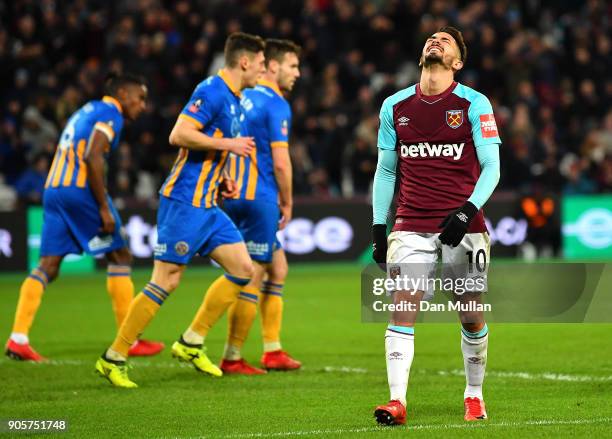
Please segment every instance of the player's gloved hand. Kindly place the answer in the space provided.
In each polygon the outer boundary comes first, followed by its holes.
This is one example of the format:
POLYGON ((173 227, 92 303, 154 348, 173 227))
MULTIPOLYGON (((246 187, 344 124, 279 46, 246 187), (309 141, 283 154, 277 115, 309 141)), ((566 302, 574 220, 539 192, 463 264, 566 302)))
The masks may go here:
POLYGON ((373 258, 377 264, 382 264, 386 263, 387 245, 386 224, 374 224, 372 227, 373 251, 373 258))
POLYGON ((476 215, 478 211, 477 207, 468 200, 463 206, 449 214, 439 225, 438 227, 443 229, 439 236, 439 239, 442 244, 454 247, 459 245, 466 233, 472 220, 476 215))

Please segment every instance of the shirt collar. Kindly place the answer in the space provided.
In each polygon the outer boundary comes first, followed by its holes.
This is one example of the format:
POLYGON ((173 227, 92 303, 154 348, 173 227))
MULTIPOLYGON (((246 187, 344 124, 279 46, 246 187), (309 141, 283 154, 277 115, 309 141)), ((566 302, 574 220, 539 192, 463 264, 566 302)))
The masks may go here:
POLYGON ((102 101, 106 103, 109 103, 115 106, 120 113, 123 113, 121 104, 120 104, 118 100, 111 96, 107 96, 109 95, 102 97, 102 101))
POLYGON ((423 95, 419 83, 416 84, 416 94, 417 98, 422 99, 428 103, 432 103, 441 99, 445 98, 452 93, 457 86, 459 82, 454 81, 447 89, 440 93, 436 95, 423 95))
POLYGON ((270 88, 280 96, 282 97, 283 96, 281 91, 278 86, 278 85, 271 81, 263 79, 262 79, 258 81, 258 85, 264 86, 270 88))
POLYGON ((238 97, 241 97, 241 93, 239 89, 235 87, 233 83, 232 83, 226 70, 221 68, 218 72, 218 76, 225 82, 228 87, 232 92, 232 93, 238 97))

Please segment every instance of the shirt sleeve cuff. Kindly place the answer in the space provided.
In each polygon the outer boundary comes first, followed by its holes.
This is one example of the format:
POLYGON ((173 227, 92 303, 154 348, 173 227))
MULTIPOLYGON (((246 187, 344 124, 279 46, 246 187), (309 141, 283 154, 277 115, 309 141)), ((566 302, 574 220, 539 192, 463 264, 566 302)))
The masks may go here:
POLYGON ((288 142, 284 141, 275 141, 270 143, 271 148, 288 148, 288 142))
POLYGON ((197 128, 201 130, 204 126, 200 121, 193 117, 186 114, 181 113, 178 118, 182 118, 190 121, 195 124, 197 128))
POLYGON ((113 140, 115 136, 115 133, 111 126, 105 123, 101 122, 97 122, 94 126, 94 130, 97 130, 104 134, 107 138, 110 144, 113 140))

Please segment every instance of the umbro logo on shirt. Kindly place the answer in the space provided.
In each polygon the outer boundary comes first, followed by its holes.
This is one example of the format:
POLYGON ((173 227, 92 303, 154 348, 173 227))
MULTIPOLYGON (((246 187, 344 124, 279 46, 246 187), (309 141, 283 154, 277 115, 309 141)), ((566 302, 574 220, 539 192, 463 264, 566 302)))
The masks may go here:
POLYGON ((397 119, 397 121, 399 126, 407 126, 410 119, 404 116, 403 116, 397 119))

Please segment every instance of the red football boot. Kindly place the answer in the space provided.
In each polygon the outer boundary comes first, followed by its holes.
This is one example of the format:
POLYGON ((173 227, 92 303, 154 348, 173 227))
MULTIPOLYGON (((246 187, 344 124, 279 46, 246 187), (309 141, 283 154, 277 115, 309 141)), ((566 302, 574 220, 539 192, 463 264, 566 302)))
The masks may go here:
POLYGON ((25 361, 42 362, 48 360, 42 356, 35 351, 29 344, 19 344, 10 339, 6 342, 6 350, 5 352, 8 357, 15 360, 25 361))
POLYGON ((277 350, 264 353, 261 359, 261 363, 264 369, 271 370, 277 370, 282 371, 295 370, 301 368, 301 362, 294 359, 287 353, 281 350, 277 350))
POLYGON ((224 374, 232 374, 253 375, 257 375, 266 374, 266 371, 253 366, 247 363, 244 359, 236 360, 231 360, 223 359, 221 363, 220 368, 224 374))
POLYGON ((128 356, 152 356, 157 354, 163 350, 165 346, 163 342, 158 342, 141 339, 139 339, 132 345, 128 352, 128 356))
POLYGON ((464 419, 467 421, 483 420, 487 418, 484 401, 483 401, 476 397, 469 397, 464 399, 465 414, 464 419))
POLYGON ((406 409, 402 403, 398 400, 391 400, 388 404, 377 406, 374 413, 374 416, 379 424, 386 425, 402 425, 406 423, 406 409))

